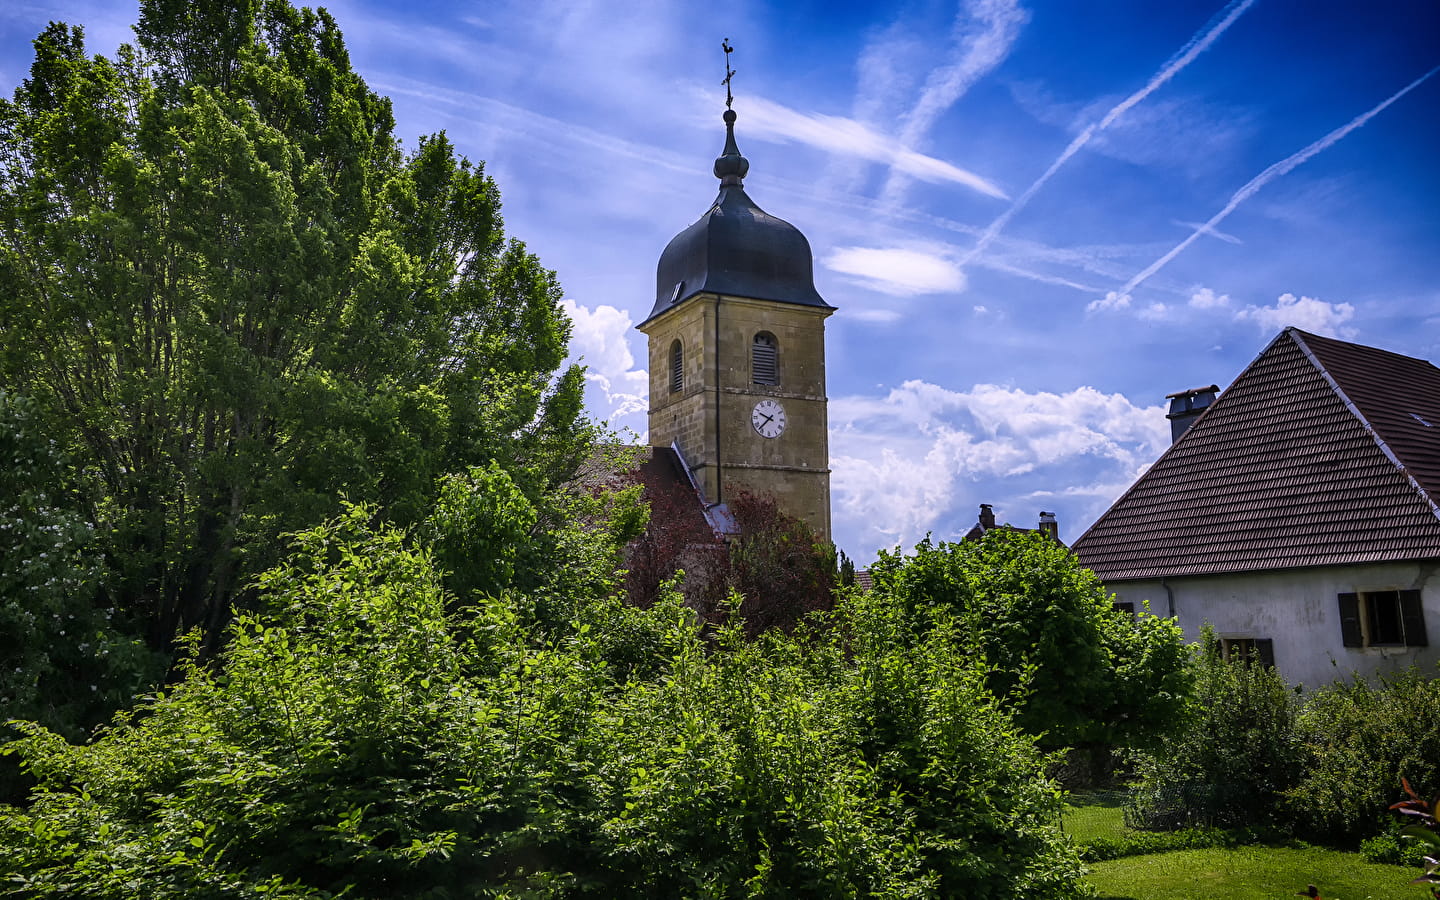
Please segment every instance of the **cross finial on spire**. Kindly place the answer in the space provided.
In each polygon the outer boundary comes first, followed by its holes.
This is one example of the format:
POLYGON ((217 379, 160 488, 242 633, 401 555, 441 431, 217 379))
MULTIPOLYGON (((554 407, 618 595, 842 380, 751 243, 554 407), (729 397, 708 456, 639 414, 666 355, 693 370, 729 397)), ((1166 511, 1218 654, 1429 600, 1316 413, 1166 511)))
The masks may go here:
POLYGON ((727 92, 726 103, 727 109, 731 108, 733 101, 733 97, 731 93, 731 84, 735 71, 730 68, 730 55, 734 49, 728 42, 728 37, 722 40, 722 48, 725 55, 725 62, 726 76, 722 83, 726 86, 727 92))
POLYGON ((726 143, 721 156, 715 161, 714 174, 720 178, 723 186, 741 186, 741 180, 748 171, 749 163, 740 153, 736 145, 733 127, 737 117, 732 107, 733 99, 731 92, 731 84, 735 71, 730 68, 730 54, 734 51, 727 39, 722 40, 722 48, 726 56, 726 77, 722 83, 726 86, 726 109, 722 117, 726 125, 726 143))

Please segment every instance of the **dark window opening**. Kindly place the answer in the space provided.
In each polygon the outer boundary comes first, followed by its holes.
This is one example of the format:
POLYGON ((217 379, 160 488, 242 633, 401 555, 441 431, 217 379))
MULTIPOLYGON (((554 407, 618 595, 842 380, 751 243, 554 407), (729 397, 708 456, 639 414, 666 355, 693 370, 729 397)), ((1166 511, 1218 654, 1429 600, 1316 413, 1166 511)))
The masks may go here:
POLYGON ((1255 663, 1267 667, 1274 667, 1273 639, 1246 638, 1221 638, 1221 650, 1223 658, 1229 661, 1251 664, 1255 663))
POLYGON ((678 392, 684 389, 684 367, 683 348, 678 338, 672 343, 670 351, 670 377, 669 388, 671 392, 678 392))
POLYGON ((1339 599, 1343 645, 1349 647, 1386 646, 1399 647, 1413 647, 1428 646, 1420 590, 1383 590, 1340 594, 1339 599))
POLYGON ((1135 606, 1134 602, 1116 601, 1111 604, 1114 610, 1132 617, 1135 617, 1135 606))
POLYGON ((1398 591, 1384 591, 1363 594, 1365 608, 1367 643, 1375 644, 1404 645, 1404 636, 1401 620, 1399 595, 1398 591))
POLYGON ((763 332, 755 335, 752 345, 752 379, 755 384, 766 385, 778 385, 778 344, 774 336, 763 332))

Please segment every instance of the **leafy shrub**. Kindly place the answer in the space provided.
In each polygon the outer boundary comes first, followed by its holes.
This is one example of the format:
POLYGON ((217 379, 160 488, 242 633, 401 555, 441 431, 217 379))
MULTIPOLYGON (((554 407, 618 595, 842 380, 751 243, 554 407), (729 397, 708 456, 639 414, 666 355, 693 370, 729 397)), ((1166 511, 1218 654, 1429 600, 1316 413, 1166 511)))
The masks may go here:
POLYGON ((1397 675, 1383 676, 1374 684, 1359 678, 1335 684, 1310 696, 1297 721, 1297 735, 1306 751, 1304 777, 1287 794, 1287 807, 1320 839, 1351 844, 1387 831, 1386 807, 1402 797, 1399 786, 1404 778, 1424 795, 1440 791, 1440 683, 1413 669, 1397 675))
POLYGON ((1165 829, 1193 826, 1235 827, 1278 824, 1285 792, 1301 781, 1305 755, 1295 728, 1298 703, 1295 692, 1273 668, 1262 666, 1255 660, 1224 660, 1214 633, 1206 629, 1193 657, 1196 680, 1195 713, 1187 728, 1137 759, 1137 784, 1126 819, 1134 828, 1165 829))
POLYGON ((1116 612, 1100 581, 1063 546, 1038 534, 993 530, 980 541, 938 545, 925 538, 910 556, 882 552, 872 571, 876 593, 892 598, 922 632, 929 622, 963 621, 968 651, 986 666, 988 688, 1014 711, 1017 723, 1049 749, 1092 744, 1147 745, 1174 728, 1183 714, 1190 687, 1183 640, 1177 624, 1145 613, 1136 618, 1116 612))
POLYGON ((1058 792, 1042 775, 1046 760, 985 692, 982 673, 963 653, 958 622, 915 633, 884 597, 850 596, 835 613, 835 627, 816 632, 774 630, 749 641, 734 624, 707 639, 673 590, 643 611, 608 597, 573 597, 573 621, 542 623, 525 597, 476 595, 457 610, 426 552, 354 508, 344 518, 298 535, 291 558, 259 579, 265 613, 238 616, 215 663, 189 665, 183 682, 148 699, 87 746, 73 746, 36 724, 5 750, 20 756, 39 783, 27 809, 0 806, 0 883, 22 896, 299 898, 542 897, 961 897, 1055 900, 1083 896, 1078 856, 1057 828, 1058 792), (615 642, 612 624, 634 637, 615 642))
POLYGON ((1363 840, 1359 844, 1359 852, 1363 858, 1371 862, 1407 866, 1424 866, 1425 856, 1432 849, 1422 843, 1406 840, 1395 830, 1389 830, 1363 840))
POLYGON ((687 485, 645 484, 644 497, 652 512, 641 536, 627 549, 627 590, 632 603, 643 608, 654 602, 666 583, 683 571, 682 587, 688 604, 707 622, 715 625, 734 615, 742 622, 746 634, 753 637, 774 627, 789 632, 808 614, 831 609, 837 572, 835 550, 800 519, 782 511, 773 497, 737 490, 727 503, 737 531, 728 540, 718 535, 700 511, 694 490, 687 485))

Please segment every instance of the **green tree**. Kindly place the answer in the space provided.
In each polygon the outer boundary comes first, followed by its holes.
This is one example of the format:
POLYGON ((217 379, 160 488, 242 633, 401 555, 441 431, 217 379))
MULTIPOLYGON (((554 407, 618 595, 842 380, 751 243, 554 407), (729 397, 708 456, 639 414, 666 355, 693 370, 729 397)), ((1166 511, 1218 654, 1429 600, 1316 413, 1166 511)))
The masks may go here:
MULTIPOLYGON (((154 658, 115 621, 115 610, 100 606, 103 569, 90 523, 81 515, 64 458, 45 435, 33 401, 0 390, 0 551, 0 719, 22 718, 35 720, 71 739, 78 739, 131 697, 134 691, 161 673, 154 658)), ((11 773, 0 769, 0 797, 6 793, 11 773)))
POLYGON ((177 631, 199 625, 212 640, 248 578, 274 561, 280 535, 336 513, 340 495, 375 504, 389 520, 408 525, 425 517, 443 476, 498 461, 531 502, 568 475, 586 449, 579 369, 559 373, 569 329, 553 274, 503 232, 496 185, 438 134, 402 149, 388 101, 370 90, 350 65, 339 28, 327 12, 293 8, 282 0, 143 0, 134 43, 112 59, 87 56, 80 29, 54 24, 38 37, 30 76, 0 108, 0 384, 37 398, 54 433, 92 484, 87 513, 106 539, 114 604, 146 621, 152 644, 165 647, 177 631))
POLYGON ((987 683, 993 694, 1009 702, 1021 727, 1050 748, 1102 745, 1137 746, 1150 744, 1182 722, 1190 689, 1190 675, 1180 629, 1174 622, 1145 613, 1133 618, 1116 610, 1098 579, 1061 545, 1039 534, 994 530, 978 541, 952 544, 922 541, 911 556, 883 552, 871 570, 876 592, 894 598, 923 629, 958 620, 972 652, 988 669, 987 683))

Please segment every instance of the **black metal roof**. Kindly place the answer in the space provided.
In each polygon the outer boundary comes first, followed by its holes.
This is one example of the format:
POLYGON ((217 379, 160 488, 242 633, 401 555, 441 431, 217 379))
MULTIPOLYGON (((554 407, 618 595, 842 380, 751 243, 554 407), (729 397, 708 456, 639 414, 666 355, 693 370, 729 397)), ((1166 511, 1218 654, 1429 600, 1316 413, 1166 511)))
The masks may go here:
POLYGON ((672 239, 662 254, 657 267, 657 295, 648 320, 702 292, 792 303, 831 309, 814 288, 812 249, 803 234, 788 222, 763 212, 745 192, 741 180, 748 170, 748 163, 735 146, 733 127, 735 114, 726 110, 727 142, 722 156, 716 160, 714 172, 722 180, 718 198, 700 219, 672 239))

